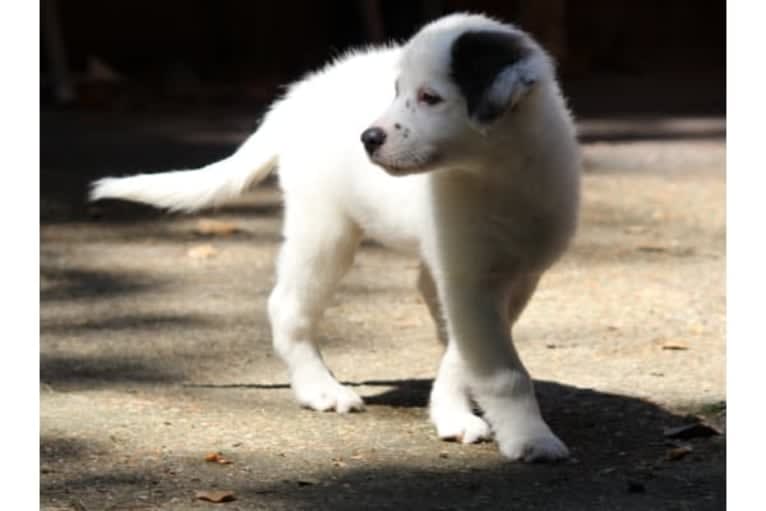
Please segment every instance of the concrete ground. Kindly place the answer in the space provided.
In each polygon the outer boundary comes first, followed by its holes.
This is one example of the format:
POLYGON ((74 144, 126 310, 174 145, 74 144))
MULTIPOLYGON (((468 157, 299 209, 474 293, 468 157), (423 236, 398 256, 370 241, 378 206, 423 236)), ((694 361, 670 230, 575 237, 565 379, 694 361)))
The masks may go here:
POLYGON ((325 509, 722 510, 725 499, 725 435, 671 441, 662 432, 703 417, 723 431, 725 416, 725 148, 723 120, 715 118, 641 118, 582 121, 586 167, 582 224, 571 250, 545 277, 515 332, 517 346, 535 381, 545 417, 574 453, 570 462, 550 466, 505 463, 492 443, 469 445, 439 442, 427 418, 426 402, 440 352, 427 311, 414 290, 417 262, 366 242, 324 320, 321 336, 325 357, 336 374, 366 398, 367 412, 347 415, 309 412, 294 405, 283 367, 272 353, 265 307, 280 237, 281 203, 273 182, 217 211, 194 216, 164 215, 145 207, 111 202, 88 207, 83 200, 87 182, 97 176, 200 165, 227 154, 253 126, 252 116, 212 110, 203 114, 119 114, 43 111, 41 122, 41 504, 47 510, 325 509), (202 219, 219 220, 238 229, 231 233, 199 233, 202 219), (235 501, 216 504, 197 499, 197 492, 232 491, 235 501), (204 461, 215 451, 231 464, 204 461))

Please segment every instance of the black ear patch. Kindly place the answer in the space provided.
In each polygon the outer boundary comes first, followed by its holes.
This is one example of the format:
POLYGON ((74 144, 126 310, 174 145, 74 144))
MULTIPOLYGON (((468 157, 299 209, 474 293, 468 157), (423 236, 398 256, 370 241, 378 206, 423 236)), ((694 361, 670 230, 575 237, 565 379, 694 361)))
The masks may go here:
POLYGON ((494 120, 503 113, 505 105, 498 105, 486 100, 486 93, 499 73, 504 69, 515 64, 529 54, 529 50, 524 44, 520 36, 499 31, 467 31, 458 37, 453 44, 451 51, 451 76, 466 100, 468 108, 468 114, 480 122, 488 122, 494 120))

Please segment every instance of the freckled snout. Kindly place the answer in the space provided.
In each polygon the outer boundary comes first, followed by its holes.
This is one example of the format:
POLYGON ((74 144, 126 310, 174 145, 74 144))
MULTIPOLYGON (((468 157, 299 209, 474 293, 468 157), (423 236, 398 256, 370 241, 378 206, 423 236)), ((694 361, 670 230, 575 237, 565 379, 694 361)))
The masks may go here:
POLYGON ((368 155, 372 156, 377 149, 383 145, 386 139, 386 132, 382 129, 378 127, 371 127, 364 131, 361 136, 361 140, 368 155))

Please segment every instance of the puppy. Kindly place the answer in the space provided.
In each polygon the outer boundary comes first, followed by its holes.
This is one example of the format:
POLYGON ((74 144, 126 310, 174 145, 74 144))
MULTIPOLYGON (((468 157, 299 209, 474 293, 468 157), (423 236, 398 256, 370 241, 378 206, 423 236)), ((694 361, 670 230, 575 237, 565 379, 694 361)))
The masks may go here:
POLYGON ((262 180, 277 166, 285 201, 284 242, 277 262, 277 283, 268 301, 274 348, 286 364, 297 401, 307 408, 345 412, 363 409, 363 400, 352 390, 340 384, 326 366, 316 343, 316 326, 338 282, 350 266, 362 235, 419 255, 422 262, 419 285, 446 348, 430 396, 430 415, 439 437, 471 444, 494 436, 503 455, 514 460, 557 460, 569 453, 542 418, 531 379, 512 344, 511 329, 533 293, 543 272, 559 257, 575 230, 579 198, 580 157, 574 126, 559 89, 551 60, 535 41, 519 29, 481 15, 455 13, 428 24, 403 45, 353 51, 289 88, 285 96, 273 104, 256 132, 230 157, 199 169, 102 179, 93 184, 91 199, 116 198, 142 202, 170 210, 191 211, 219 204, 262 180), (481 417, 474 413, 474 402, 484 412, 481 417))

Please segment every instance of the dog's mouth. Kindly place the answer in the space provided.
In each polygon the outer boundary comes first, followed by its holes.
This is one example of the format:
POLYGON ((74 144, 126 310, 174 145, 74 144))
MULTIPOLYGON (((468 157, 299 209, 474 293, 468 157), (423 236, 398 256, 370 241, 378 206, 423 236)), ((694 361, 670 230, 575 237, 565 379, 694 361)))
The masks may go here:
POLYGON ((418 159, 411 161, 393 161, 379 157, 378 155, 372 155, 371 161, 384 169, 389 174, 393 176, 402 176, 427 172, 435 170, 438 166, 440 158, 436 154, 432 154, 425 158, 418 159))

